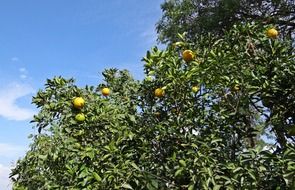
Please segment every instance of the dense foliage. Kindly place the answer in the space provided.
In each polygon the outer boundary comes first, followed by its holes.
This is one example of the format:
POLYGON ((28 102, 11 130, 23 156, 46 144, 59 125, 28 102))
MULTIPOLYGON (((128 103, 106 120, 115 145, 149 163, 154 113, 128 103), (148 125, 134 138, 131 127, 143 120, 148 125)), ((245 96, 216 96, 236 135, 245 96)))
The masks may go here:
POLYGON ((174 42, 177 38, 177 33, 187 32, 190 39, 194 39, 201 35, 209 32, 218 35, 223 35, 225 31, 231 29, 234 24, 245 22, 250 22, 252 21, 275 25, 280 29, 281 34, 291 37, 292 32, 294 36, 295 22, 295 0, 165 0, 161 7, 162 7, 163 15, 157 25, 157 30, 159 34, 159 40, 162 42, 174 42))
POLYGON ((233 189, 295 189, 295 140, 293 132, 295 128, 295 75, 294 52, 290 41, 283 38, 270 40, 265 34, 267 27, 255 24, 234 25, 222 38, 206 35, 200 36, 196 42, 185 36, 178 35, 178 42, 162 50, 153 47, 143 59, 144 63, 145 79, 137 82, 125 71, 111 69, 104 71, 105 82, 96 86, 77 87, 72 79, 57 77, 47 81, 44 89, 39 91, 32 101, 40 110, 33 120, 40 133, 32 136, 32 144, 25 157, 18 162, 11 175, 15 190, 56 189, 172 189, 233 189), (72 101, 73 97, 84 97, 85 105, 81 110, 73 108, 72 101), (195 54, 193 61, 183 61, 182 52, 189 49, 195 54), (110 96, 103 96, 100 91, 104 86, 111 89, 110 96), (83 113, 86 117, 85 121, 75 121, 76 113, 83 113), (264 142, 262 132, 271 139, 264 142), (162 89, 155 94, 155 89, 162 89))

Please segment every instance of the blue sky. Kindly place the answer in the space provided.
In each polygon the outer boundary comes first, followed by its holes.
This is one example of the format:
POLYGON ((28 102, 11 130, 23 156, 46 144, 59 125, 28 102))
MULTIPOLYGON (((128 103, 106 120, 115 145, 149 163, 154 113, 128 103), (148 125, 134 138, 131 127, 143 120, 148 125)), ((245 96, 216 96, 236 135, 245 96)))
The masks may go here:
POLYGON ((46 79, 55 76, 74 77, 78 85, 83 86, 87 84, 94 85, 101 82, 101 72, 106 68, 115 67, 121 69, 125 68, 129 69, 135 78, 140 79, 143 72, 141 58, 145 55, 146 51, 156 44, 155 25, 161 15, 160 5, 164 0, 82 0, 50 0, 45 1, 29 0, 10 0, 0 2, 0 82, 0 190, 11 189, 8 184, 8 177, 9 169, 13 164, 27 149, 29 142, 28 135, 34 132, 29 121, 37 111, 31 103, 31 98, 38 89, 42 88, 46 79))

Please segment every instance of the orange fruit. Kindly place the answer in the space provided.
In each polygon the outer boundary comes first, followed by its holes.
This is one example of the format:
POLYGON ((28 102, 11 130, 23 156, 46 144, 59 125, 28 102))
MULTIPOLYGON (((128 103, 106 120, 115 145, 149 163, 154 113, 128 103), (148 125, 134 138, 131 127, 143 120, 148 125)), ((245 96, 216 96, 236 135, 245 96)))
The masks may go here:
POLYGON ((75 118, 76 121, 81 122, 85 121, 85 117, 83 113, 80 113, 76 115, 75 118))
POLYGON ((81 97, 77 97, 75 98, 74 98, 73 102, 73 106, 77 109, 82 109, 85 103, 85 100, 81 97))
POLYGON ((164 96, 164 94, 165 94, 163 89, 162 88, 158 88, 156 89, 155 89, 154 93, 156 97, 158 97, 159 98, 164 96))
POLYGON ((184 59, 186 62, 190 62, 190 61, 194 60, 195 55, 194 54, 191 50, 184 50, 182 54, 183 61, 184 59))
POLYGON ((198 86, 194 86, 193 85, 192 90, 194 93, 198 92, 200 88, 198 86))
POLYGON ((278 31, 274 28, 270 28, 272 29, 268 29, 266 33, 266 34, 269 38, 273 38, 273 39, 277 38, 278 34, 279 35, 278 31))
POLYGON ((101 90, 103 91, 101 91, 104 96, 108 96, 110 93, 110 89, 106 87, 101 90))

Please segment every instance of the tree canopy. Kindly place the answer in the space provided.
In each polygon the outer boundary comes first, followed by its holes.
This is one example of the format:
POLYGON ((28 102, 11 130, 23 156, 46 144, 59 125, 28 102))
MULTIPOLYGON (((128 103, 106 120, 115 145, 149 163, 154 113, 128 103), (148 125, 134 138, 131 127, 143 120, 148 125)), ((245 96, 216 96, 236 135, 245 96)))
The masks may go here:
POLYGON ((157 25, 157 29, 160 41, 165 43, 170 42, 174 42, 177 38, 177 33, 187 32, 190 39, 194 39, 201 35, 209 32, 218 35, 223 35, 225 31, 229 30, 234 24, 254 21, 272 25, 278 27, 281 33, 285 36, 289 36, 294 35, 295 23, 295 2, 292 0, 166 0, 162 5, 163 15, 157 25))
POLYGON ((105 81, 97 86, 76 87, 73 79, 58 77, 47 80, 44 89, 39 91, 32 101, 40 110, 33 120, 40 133, 32 135, 32 143, 24 158, 20 159, 11 174, 14 189, 19 190, 44 189, 146 189, 150 190, 163 189, 229 189, 295 189, 295 183, 295 123, 295 77, 294 50, 291 42, 287 37, 270 38, 264 33, 271 26, 252 23, 236 24, 221 37, 209 34, 200 35, 197 40, 188 36, 178 35, 178 43, 169 45, 163 50, 154 47, 143 57, 145 77, 142 81, 135 81, 127 71, 120 71, 116 69, 109 69, 104 72, 105 81), (78 109, 74 107, 72 101, 76 97, 82 97, 85 101, 85 106, 78 109), (270 142, 262 142, 261 131, 265 132, 274 139, 270 142), (104 95, 100 90, 107 86, 111 91, 109 95, 104 95), (76 120, 76 114, 85 114, 86 119, 76 120), (186 50, 191 55, 192 59, 183 55, 186 50))

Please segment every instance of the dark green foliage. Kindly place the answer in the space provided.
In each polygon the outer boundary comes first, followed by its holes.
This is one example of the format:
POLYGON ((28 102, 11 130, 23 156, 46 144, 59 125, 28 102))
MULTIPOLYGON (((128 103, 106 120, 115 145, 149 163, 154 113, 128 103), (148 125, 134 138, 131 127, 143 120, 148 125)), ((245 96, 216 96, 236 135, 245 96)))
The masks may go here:
POLYGON ((278 26, 282 35, 291 37, 292 32, 294 35, 295 23, 295 4, 293 0, 166 0, 162 5, 163 15, 157 25, 157 29, 160 41, 166 43, 174 43, 177 39, 177 34, 186 32, 190 39, 195 39, 204 34, 209 32, 219 36, 223 35, 224 31, 228 31, 235 24, 249 22, 253 21, 278 26))
POLYGON ((143 59, 146 78, 142 81, 136 81, 125 71, 110 69, 103 72, 106 82, 95 87, 78 88, 72 79, 68 80, 58 77, 47 81, 45 89, 38 92, 33 101, 40 109, 39 114, 35 116, 34 121, 40 133, 33 135, 31 147, 24 158, 18 161, 17 165, 12 171, 13 188, 17 190, 54 189, 146 189, 150 190, 165 189, 210 189, 217 190, 226 189, 230 190, 243 189, 295 189, 295 137, 288 134, 288 129, 294 127, 295 89, 295 74, 294 53, 290 41, 279 39, 270 39, 265 36, 266 26, 246 23, 242 25, 236 25, 221 38, 210 35, 202 35, 195 41, 180 35, 181 46, 169 46, 164 51, 153 47, 143 59), (184 49, 191 49, 196 55, 196 60, 187 63, 182 59, 181 54, 184 49), (72 97, 80 96, 85 99, 85 107, 81 110, 74 109, 72 105, 72 97), (86 114, 86 121, 78 124, 73 117, 80 112, 86 114), (274 138, 273 143, 263 142, 261 134, 265 131, 274 138), (110 96, 104 98, 100 93, 101 88, 106 86, 112 90, 110 96), (153 96, 156 88, 163 88, 166 94, 160 98, 153 96), (191 91, 193 86, 199 86, 200 90, 196 92, 191 91))

